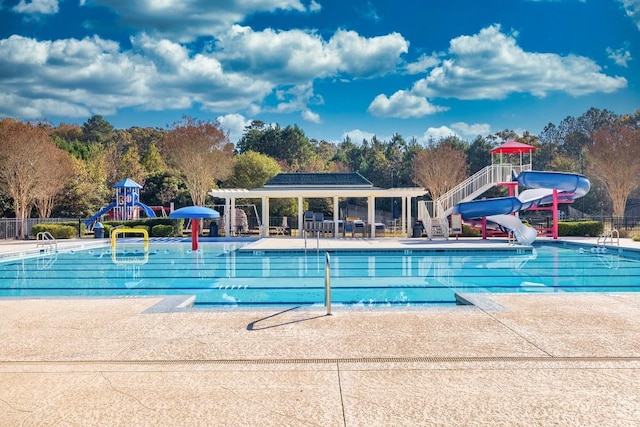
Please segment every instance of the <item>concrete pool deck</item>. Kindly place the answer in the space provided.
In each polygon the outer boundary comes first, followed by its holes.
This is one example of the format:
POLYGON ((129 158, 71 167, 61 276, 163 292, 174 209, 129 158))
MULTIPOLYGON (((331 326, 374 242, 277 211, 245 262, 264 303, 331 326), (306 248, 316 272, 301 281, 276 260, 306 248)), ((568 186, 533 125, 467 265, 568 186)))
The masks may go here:
MULTIPOLYGON (((640 412, 640 293, 582 294, 494 294, 489 297, 496 304, 493 309, 470 306, 394 311, 333 308, 333 316, 326 316, 322 308, 272 308, 241 310, 153 312, 163 298, 63 299, 0 299, 0 419, 3 426, 81 425, 362 426, 496 426, 566 425, 571 426, 638 426, 640 412)), ((336 246, 460 245, 454 241, 427 242, 420 239, 352 239, 360 243, 320 240, 336 246)), ((279 248, 299 245, 301 239, 274 238, 254 244, 279 248)), ((471 240, 465 245, 506 245, 502 242, 471 240)), ((0 243, 0 253, 6 254, 18 242, 0 243)), ((637 243, 621 238, 621 246, 640 248, 637 243)), ((577 239, 586 244, 594 239, 577 239)))

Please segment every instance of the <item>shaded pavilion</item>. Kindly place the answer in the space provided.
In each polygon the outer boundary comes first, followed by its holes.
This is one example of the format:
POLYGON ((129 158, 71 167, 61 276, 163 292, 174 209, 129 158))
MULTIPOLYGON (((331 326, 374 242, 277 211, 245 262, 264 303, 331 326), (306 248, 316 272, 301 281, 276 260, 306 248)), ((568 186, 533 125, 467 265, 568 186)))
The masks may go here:
POLYGON ((275 176, 261 188, 253 189, 214 189, 207 194, 225 200, 225 234, 229 236, 236 216, 228 214, 234 211, 236 199, 241 198, 258 199, 262 200, 262 211, 263 225, 260 231, 261 237, 269 237, 269 199, 295 198, 298 202, 298 236, 303 237, 304 216, 303 205, 304 199, 321 198, 331 198, 333 202, 333 237, 339 237, 339 198, 367 198, 367 224, 371 237, 375 237, 375 226, 371 226, 375 221, 375 199, 380 198, 401 198, 401 229, 403 234, 409 236, 411 232, 411 199, 425 195, 426 189, 419 187, 382 189, 374 186, 371 182, 358 173, 282 173, 275 176))
POLYGON ((511 155, 512 154, 518 154, 520 157, 520 167, 526 166, 523 162, 525 153, 529 153, 528 159, 529 161, 528 166, 528 170, 531 170, 532 166, 532 152, 536 150, 536 147, 513 140, 509 140, 501 145, 491 150, 490 149, 492 164, 494 164, 494 155, 499 156, 498 160, 499 160, 498 164, 503 164, 503 154, 511 155))

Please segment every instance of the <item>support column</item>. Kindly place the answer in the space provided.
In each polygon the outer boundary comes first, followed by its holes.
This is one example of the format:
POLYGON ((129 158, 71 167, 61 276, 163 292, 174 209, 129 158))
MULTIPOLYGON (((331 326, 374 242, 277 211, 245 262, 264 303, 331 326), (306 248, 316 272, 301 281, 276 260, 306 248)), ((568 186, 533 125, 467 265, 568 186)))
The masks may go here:
POLYGON ((370 236, 371 238, 375 238, 375 197, 369 195, 367 205, 368 203, 368 214, 367 223, 370 228, 370 236))
POLYGON ((403 219, 405 230, 405 235, 408 239, 412 235, 411 212, 411 199, 408 195, 403 198, 404 209, 403 212, 403 219))
POLYGON ((269 198, 267 197, 262 197, 262 224, 261 237, 269 237, 269 198))
POLYGON ((339 199, 336 195, 333 198, 333 212, 334 234, 334 238, 338 238, 339 236, 339 222, 338 224, 339 216, 339 199))
POLYGON ((303 198, 300 196, 298 196, 298 237, 301 238, 303 237, 303 214, 304 216, 303 209, 303 198))
POLYGON ((235 211, 235 198, 231 197, 230 208, 230 213, 229 215, 230 219, 230 223, 231 231, 232 232, 234 236, 237 232, 236 216, 235 211))
POLYGON ((224 228, 225 232, 225 235, 227 238, 231 236, 231 205, 230 207, 231 199, 229 198, 225 198, 224 216, 225 220, 224 228))

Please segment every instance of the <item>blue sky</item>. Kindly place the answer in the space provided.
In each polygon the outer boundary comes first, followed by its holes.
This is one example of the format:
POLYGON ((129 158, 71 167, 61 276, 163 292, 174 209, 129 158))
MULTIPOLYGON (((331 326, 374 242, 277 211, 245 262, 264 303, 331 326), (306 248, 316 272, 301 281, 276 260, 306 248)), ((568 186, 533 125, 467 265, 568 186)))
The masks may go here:
POLYGON ((640 108, 640 0, 380 0, 360 1, 338 0, 0 0, 0 117, 82 124, 93 114, 101 114, 117 128, 168 126, 186 114, 201 120, 219 120, 236 143, 246 125, 255 119, 284 126, 298 124, 310 138, 340 141, 348 134, 355 143, 375 135, 386 141, 395 133, 421 141, 453 134, 469 140, 505 129, 538 134, 548 122, 558 123, 567 116, 579 116, 591 107, 629 114, 640 108))

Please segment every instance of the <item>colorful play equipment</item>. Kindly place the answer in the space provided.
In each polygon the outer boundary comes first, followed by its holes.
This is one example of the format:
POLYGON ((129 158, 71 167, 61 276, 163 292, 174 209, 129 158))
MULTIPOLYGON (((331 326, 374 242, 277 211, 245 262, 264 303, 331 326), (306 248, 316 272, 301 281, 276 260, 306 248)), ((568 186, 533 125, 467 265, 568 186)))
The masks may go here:
POLYGON ((486 221, 492 222, 512 233, 516 240, 522 244, 532 244, 538 234, 538 230, 524 224, 515 214, 523 210, 552 210, 553 223, 550 232, 552 238, 558 239, 558 203, 568 203, 587 194, 590 189, 590 181, 583 175, 574 173, 543 171, 523 170, 522 159, 524 153, 529 153, 529 169, 531 169, 531 154, 535 147, 514 141, 510 141, 491 151, 492 155, 499 154, 501 163, 503 154, 520 155, 520 174, 513 172, 511 181, 497 184, 509 187, 509 196, 489 199, 467 201, 458 203, 453 210, 453 215, 460 215, 464 220, 482 219, 483 227, 483 237, 486 237, 486 221), (528 188, 518 194, 518 186, 528 188))
POLYGON ((207 218, 210 219, 215 218, 219 218, 220 214, 216 210, 200 206, 187 206, 174 211, 169 214, 169 218, 184 219, 191 219, 191 225, 192 249, 194 251, 198 250, 199 220, 207 218))
POLYGON ((115 201, 104 207, 84 222, 86 226, 89 230, 97 222, 99 218, 108 212, 113 210, 113 218, 117 220, 130 220, 139 218, 139 210, 144 211, 148 218, 155 218, 156 215, 152 209, 139 201, 139 192, 142 187, 130 178, 126 178, 112 186, 115 190, 115 201))
POLYGON ((122 234, 142 234, 143 238, 145 252, 148 250, 149 241, 149 237, 148 233, 145 229, 137 228, 119 227, 115 228, 111 231, 111 246, 112 250, 116 250, 116 245, 117 237, 122 234))

